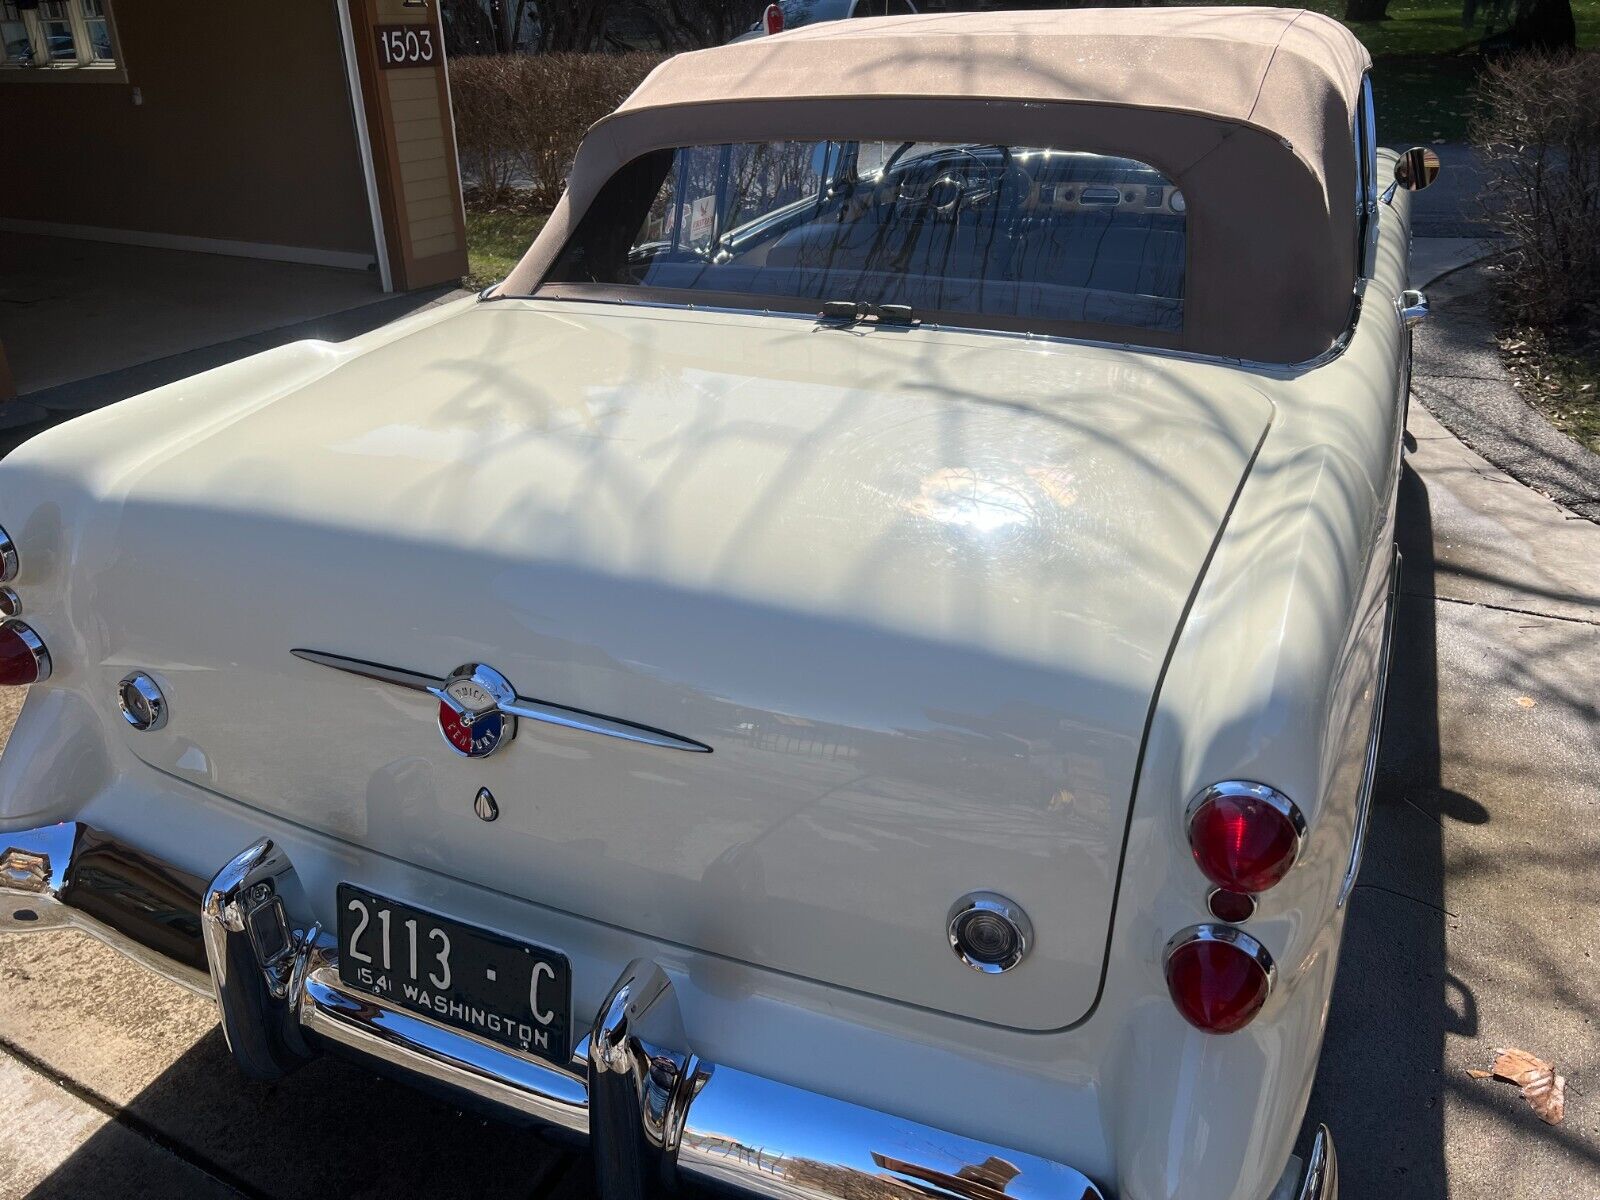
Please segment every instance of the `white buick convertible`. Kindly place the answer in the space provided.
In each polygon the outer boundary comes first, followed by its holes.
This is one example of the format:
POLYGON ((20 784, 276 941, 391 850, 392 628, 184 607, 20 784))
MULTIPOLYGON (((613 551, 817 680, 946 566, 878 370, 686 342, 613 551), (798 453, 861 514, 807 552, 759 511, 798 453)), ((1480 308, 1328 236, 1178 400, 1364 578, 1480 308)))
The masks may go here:
POLYGON ((87 931, 216 999, 231 1052, 247 1075, 271 1079, 332 1051, 588 1143, 607 1200, 713 1186, 783 1200, 1252 1200, 1335 1197, 1338 1170, 1327 1130, 1298 1147, 1371 795, 1396 567, 1392 536, 1413 323, 1426 304, 1406 287, 1409 191, 1429 181, 1437 160, 1377 151, 1366 52, 1338 23, 1310 13, 1263 9, 1163 9, 904 17, 828 24, 669 60, 587 137, 554 217, 500 286, 341 345, 287 345, 84 417, 28 443, 0 466, 2 681, 34 685, 0 768, 0 929, 87 931))

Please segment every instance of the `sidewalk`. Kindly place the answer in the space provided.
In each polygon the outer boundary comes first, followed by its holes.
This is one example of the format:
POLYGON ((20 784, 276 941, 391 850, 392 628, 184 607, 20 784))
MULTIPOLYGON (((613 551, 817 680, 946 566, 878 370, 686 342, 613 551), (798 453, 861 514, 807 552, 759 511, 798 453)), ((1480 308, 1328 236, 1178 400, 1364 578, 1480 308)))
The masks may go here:
MULTIPOLYGON (((1600 1116, 1594 1108, 1600 1069, 1600 883, 1600 709, 1600 529, 1514 481, 1468 449, 1414 399, 1408 423, 1414 446, 1401 487, 1399 538, 1405 563, 1385 731, 1365 862, 1350 910, 1323 1057, 1307 1120, 1327 1122, 1336 1133, 1344 1192, 1353 1197, 1474 1200, 1600 1196, 1600 1116), (1515 1046, 1550 1060, 1567 1079, 1567 1121, 1556 1128, 1540 1123, 1513 1087, 1467 1076, 1490 1065, 1495 1048, 1515 1046)), ((1419 358, 1416 393, 1440 386, 1419 358)))

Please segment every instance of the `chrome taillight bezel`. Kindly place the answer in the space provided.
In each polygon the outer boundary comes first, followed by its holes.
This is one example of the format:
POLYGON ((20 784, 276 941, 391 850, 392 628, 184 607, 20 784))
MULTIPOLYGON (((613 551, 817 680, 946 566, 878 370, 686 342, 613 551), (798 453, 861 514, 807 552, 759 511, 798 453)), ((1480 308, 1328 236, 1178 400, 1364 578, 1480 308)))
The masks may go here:
POLYGON ((17 577, 20 569, 20 561, 16 544, 4 528, 0 526, 0 583, 9 583, 17 577))
POLYGON ((36 676, 32 683, 43 683, 51 677, 53 666, 50 654, 39 635, 27 624, 19 620, 7 620, 0 623, 0 630, 9 630, 16 634, 32 656, 35 666, 36 676))
MULTIPOLYGON (((1198 814, 1208 803, 1219 799, 1245 797, 1261 801, 1286 818, 1294 834, 1293 854, 1282 876, 1287 875, 1300 860, 1303 854, 1308 831, 1308 824, 1301 810, 1288 796, 1269 785, 1243 780, 1225 780, 1208 786, 1193 797, 1186 808, 1184 819, 1184 840, 1192 853, 1194 846, 1193 824, 1198 814)), ((1221 887, 1221 881, 1213 879, 1202 870, 1202 874, 1208 881, 1221 887)))
POLYGON ((1270 1002, 1277 983, 1277 966, 1271 954, 1259 940, 1234 925, 1211 923, 1202 923, 1185 928, 1168 939, 1162 954, 1162 970, 1172 1002, 1185 1021, 1201 1032, 1213 1036, 1225 1036, 1238 1032, 1254 1021, 1270 1002), (1178 951, 1197 943, 1227 944, 1243 952, 1261 972, 1265 983, 1260 1003, 1241 1024, 1231 1029, 1209 1028, 1192 1021, 1172 993, 1171 963, 1178 951))

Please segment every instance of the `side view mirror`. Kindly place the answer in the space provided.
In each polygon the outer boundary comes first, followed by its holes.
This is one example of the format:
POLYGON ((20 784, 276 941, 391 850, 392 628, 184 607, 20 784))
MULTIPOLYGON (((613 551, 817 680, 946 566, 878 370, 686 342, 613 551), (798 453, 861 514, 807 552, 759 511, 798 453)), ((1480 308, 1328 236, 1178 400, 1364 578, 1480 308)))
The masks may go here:
POLYGON ((1437 153, 1428 148, 1417 146, 1404 151, 1399 157, 1395 165, 1393 182, 1382 197, 1386 203, 1391 202, 1395 189, 1402 188, 1413 193, 1432 185, 1441 170, 1441 161, 1437 153))

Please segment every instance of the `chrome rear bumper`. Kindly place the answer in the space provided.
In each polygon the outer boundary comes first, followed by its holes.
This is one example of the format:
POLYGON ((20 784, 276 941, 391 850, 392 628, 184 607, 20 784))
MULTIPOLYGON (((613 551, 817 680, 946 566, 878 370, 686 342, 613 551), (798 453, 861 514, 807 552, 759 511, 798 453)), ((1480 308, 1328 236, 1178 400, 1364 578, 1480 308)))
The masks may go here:
POLYGON ((342 983, 332 940, 304 918, 310 911, 288 855, 265 838, 232 859, 207 886, 82 825, 66 824, 0 836, 0 932, 81 928, 173 980, 215 996, 229 1048, 245 1073, 260 1078, 280 1077, 326 1049, 341 1051, 516 1117, 534 1119, 589 1143, 603 1196, 623 1200, 707 1188, 783 1200, 917 1200, 932 1196, 980 1200, 1105 1200, 1102 1192, 1082 1173, 1060 1163, 946 1132, 697 1058, 684 1033, 671 980, 653 961, 636 959, 620 976, 564 1071, 400 1010, 342 983))
MULTIPOLYGON (((247 1075, 277 1078, 329 1048, 515 1118, 535 1120, 589 1144, 606 1200, 631 1200, 696 1187, 788 1200, 1106 1200, 1083 1173, 1057 1162, 960 1136, 703 1060, 691 1051, 669 977, 653 961, 636 959, 620 976, 564 1071, 406 1012, 342 984, 332 940, 302 916, 310 911, 289 857, 264 838, 231 860, 208 884, 81 824, 67 823, 0 836, 0 934, 72 928, 88 933, 165 977, 216 1000, 230 1050, 247 1075)), ((1296 1200, 1338 1200, 1338 1174, 1332 1139, 1324 1126, 1318 1133, 1303 1173, 1288 1194, 1296 1200)))

